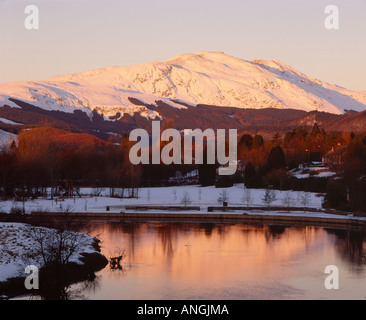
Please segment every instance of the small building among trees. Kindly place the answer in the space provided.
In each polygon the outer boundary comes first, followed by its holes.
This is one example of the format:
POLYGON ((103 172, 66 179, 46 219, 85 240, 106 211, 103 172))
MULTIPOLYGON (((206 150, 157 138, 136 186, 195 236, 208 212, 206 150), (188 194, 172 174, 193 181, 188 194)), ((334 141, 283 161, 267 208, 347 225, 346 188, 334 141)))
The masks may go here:
POLYGON ((337 148, 333 148, 327 153, 322 157, 322 161, 323 165, 330 166, 338 165, 342 165, 344 160, 346 148, 345 146, 341 146, 337 148))

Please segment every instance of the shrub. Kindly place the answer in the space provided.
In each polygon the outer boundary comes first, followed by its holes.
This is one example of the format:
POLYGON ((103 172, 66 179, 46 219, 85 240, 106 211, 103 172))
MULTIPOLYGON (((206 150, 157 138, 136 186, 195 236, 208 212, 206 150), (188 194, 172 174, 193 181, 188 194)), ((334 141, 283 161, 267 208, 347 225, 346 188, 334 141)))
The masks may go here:
POLYGON ((13 215, 23 215, 24 213, 24 212, 23 208, 16 206, 12 207, 10 210, 10 214, 13 215))
POLYGON ((215 187, 218 188, 226 188, 231 187, 233 186, 233 182, 231 178, 231 176, 220 176, 217 180, 215 184, 215 187))

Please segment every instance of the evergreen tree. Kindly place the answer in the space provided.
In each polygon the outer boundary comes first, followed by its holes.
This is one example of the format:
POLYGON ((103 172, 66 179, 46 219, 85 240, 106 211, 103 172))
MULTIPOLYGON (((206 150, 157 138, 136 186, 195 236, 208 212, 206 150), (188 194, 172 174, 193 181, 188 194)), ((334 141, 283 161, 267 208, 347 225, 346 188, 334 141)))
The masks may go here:
POLYGON ((199 179, 199 183, 203 186, 208 186, 215 185, 216 177, 216 165, 214 164, 208 164, 207 161, 207 146, 204 146, 203 153, 203 164, 199 165, 198 164, 199 179))
POLYGON ((284 153, 281 147, 279 146, 275 146, 277 147, 273 147, 268 158, 268 160, 267 164, 270 170, 271 169, 277 169, 286 168, 285 157, 284 153))
POLYGON ((254 185, 255 178, 256 176, 256 172, 254 166, 250 163, 252 162, 247 162, 249 163, 245 166, 244 175, 244 182, 246 187, 253 187, 254 185))
POLYGON ((264 146, 264 141, 262 136, 260 135, 255 135, 253 139, 252 147, 253 149, 257 149, 264 146))
POLYGON ((273 137, 271 142, 274 147, 281 145, 281 135, 278 131, 273 137))
POLYGON ((321 131, 317 123, 315 123, 313 127, 311 132, 311 136, 314 137, 318 136, 321 132, 321 131))
POLYGON ((253 142, 253 138, 252 136, 248 134, 245 134, 240 138, 239 143, 239 149, 241 148, 245 148, 249 150, 253 149, 252 148, 253 142))

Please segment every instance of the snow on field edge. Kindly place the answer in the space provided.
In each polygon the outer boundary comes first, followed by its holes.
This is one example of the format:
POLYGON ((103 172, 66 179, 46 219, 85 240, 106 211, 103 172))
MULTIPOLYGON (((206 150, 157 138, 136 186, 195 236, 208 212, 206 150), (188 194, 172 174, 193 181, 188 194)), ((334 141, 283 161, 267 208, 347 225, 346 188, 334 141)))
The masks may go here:
MULTIPOLYGON (((21 223, 10 223, 0 222, 0 282, 3 282, 11 278, 26 276, 25 271, 25 267, 29 265, 34 265, 40 268, 44 265, 43 264, 41 257, 36 257, 32 258, 26 257, 26 253, 32 251, 36 246, 35 240, 29 238, 28 233, 30 228, 36 228, 47 229, 42 227, 35 227, 21 223)), ((80 233, 80 237, 82 244, 70 258, 69 262, 74 262, 78 264, 83 264, 80 260, 81 256, 81 253, 94 253, 97 251, 93 248, 94 238, 86 234, 80 233)))

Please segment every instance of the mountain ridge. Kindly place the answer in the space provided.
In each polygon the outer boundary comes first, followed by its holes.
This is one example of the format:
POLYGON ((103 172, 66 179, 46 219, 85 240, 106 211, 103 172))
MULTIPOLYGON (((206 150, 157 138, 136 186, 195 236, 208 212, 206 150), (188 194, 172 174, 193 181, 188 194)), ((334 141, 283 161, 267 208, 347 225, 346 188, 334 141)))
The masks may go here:
POLYGON ((69 113, 79 110, 92 117, 94 110, 102 115, 106 121, 115 121, 127 114, 134 115, 138 113, 147 119, 163 119, 157 108, 149 108, 145 105, 156 106, 159 100, 177 110, 195 106, 199 104, 223 107, 251 108, 255 109, 272 108, 327 112, 337 114, 343 114, 345 110, 366 111, 366 93, 353 91, 312 78, 279 61, 269 60, 244 60, 227 55, 222 52, 197 52, 177 55, 163 62, 153 62, 129 66, 115 66, 71 74, 55 76, 43 81, 25 81, 0 84, 0 106, 19 107, 8 98, 21 100, 46 110, 56 110, 69 113), (131 98, 141 101, 140 106, 132 103, 131 98))

